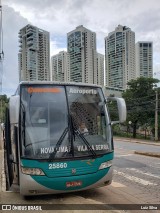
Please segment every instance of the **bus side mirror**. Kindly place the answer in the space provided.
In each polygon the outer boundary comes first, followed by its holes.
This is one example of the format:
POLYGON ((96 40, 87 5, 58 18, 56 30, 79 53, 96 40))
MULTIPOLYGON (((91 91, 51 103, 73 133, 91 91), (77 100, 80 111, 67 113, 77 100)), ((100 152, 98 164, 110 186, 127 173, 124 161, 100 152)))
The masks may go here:
POLYGON ((107 97, 107 103, 111 101, 112 102, 114 103, 115 102, 117 103, 117 107, 118 109, 115 109, 116 107, 115 108, 115 104, 112 104, 112 108, 111 107, 108 108, 111 108, 111 110, 110 114, 114 116, 111 116, 115 119, 117 119, 112 121, 111 119, 111 123, 112 125, 118 123, 122 123, 126 121, 126 119, 127 113, 125 100, 123 98, 111 97, 107 97), (117 114, 118 114, 118 118, 114 115, 117 114), (114 108, 113 112, 112 109, 113 107, 114 108))
POLYGON ((17 124, 19 121, 19 113, 20 103, 20 99, 19 95, 14 95, 16 96, 11 96, 10 98, 9 105, 10 121, 11 124, 17 124))

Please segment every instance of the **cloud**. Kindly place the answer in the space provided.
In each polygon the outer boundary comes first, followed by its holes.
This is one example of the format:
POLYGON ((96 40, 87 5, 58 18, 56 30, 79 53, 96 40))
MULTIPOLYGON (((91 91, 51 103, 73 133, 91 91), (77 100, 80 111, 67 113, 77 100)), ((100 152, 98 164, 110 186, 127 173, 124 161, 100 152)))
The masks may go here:
MULTIPOLYGON (((109 32, 114 31, 118 24, 124 25, 130 27, 135 33, 136 37, 136 41, 142 41, 146 40, 153 41, 154 53, 154 65, 158 64, 160 61, 159 57, 160 53, 160 12, 159 14, 160 8, 159 0, 145 1, 147 0, 136 0, 132 1, 126 0, 56 0, 29 0, 25 1, 19 0, 5 0, 3 4, 8 5, 3 7, 3 17, 4 15, 3 24, 5 33, 4 44, 5 51, 4 72, 4 87, 12 88, 18 81, 18 31, 27 24, 30 23, 42 29, 50 32, 51 44, 51 55, 59 53, 57 51, 66 50, 67 46, 67 33, 75 29, 78 25, 82 25, 87 28, 95 32, 97 36, 97 51, 104 54, 104 39, 108 34, 109 32)), ((155 70, 157 69, 155 65, 155 70)))
POLYGON ((48 31, 52 32, 56 32, 62 35, 62 34, 67 33, 69 29, 72 30, 74 25, 76 26, 87 21, 85 13, 83 11, 84 7, 92 0, 85 0, 87 1, 81 0, 42 0, 35 0, 33 1, 29 0, 25 1, 15 0, 14 1, 10 0, 6 0, 5 4, 6 3, 16 11, 20 11, 21 15, 26 18, 35 25, 48 31))
POLYGON ((15 85, 17 85, 19 80, 18 73, 18 33, 20 28, 21 28, 28 23, 27 19, 25 19, 17 12, 16 12, 11 8, 7 6, 4 6, 3 9, 3 49, 4 53, 3 70, 3 93, 13 93, 15 90, 15 85))
POLYGON ((50 46, 51 52, 50 50, 51 54, 51 57, 54 55, 58 54, 60 51, 67 51, 67 48, 61 47, 60 48, 60 44, 56 41, 52 41, 50 42, 50 46))

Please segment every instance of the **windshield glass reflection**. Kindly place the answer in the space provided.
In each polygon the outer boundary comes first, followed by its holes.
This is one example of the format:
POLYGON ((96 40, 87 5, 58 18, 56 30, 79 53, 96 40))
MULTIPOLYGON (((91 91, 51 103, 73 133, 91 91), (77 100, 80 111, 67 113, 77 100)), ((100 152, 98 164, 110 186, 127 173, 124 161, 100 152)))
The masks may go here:
POLYGON ((22 155, 23 157, 39 159, 47 159, 51 160, 59 158, 69 158, 85 156, 95 156, 98 154, 104 154, 111 150, 110 137, 110 132, 108 122, 108 117, 101 89, 100 88, 80 87, 66 86, 66 94, 64 86, 41 86, 35 86, 31 88, 28 86, 23 86, 22 90, 21 109, 21 128, 22 132, 21 136, 22 146, 22 155))

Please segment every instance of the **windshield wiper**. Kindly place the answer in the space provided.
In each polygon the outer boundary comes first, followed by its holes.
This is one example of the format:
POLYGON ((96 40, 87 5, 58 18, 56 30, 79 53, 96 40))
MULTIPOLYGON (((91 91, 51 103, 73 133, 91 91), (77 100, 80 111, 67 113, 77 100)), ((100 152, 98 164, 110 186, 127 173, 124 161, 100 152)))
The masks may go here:
POLYGON ((74 130, 73 123, 71 115, 68 115, 68 126, 64 131, 60 137, 54 149, 54 152, 51 153, 49 157, 49 160, 53 160, 55 157, 58 150, 58 149, 62 143, 68 131, 69 131, 69 142, 71 142, 70 154, 71 152, 73 157, 74 157, 74 151, 73 140, 73 136, 75 141, 75 135, 74 130))
POLYGON ((72 157, 74 157, 74 150, 73 139, 75 142, 75 135, 76 135, 81 138, 84 143, 85 143, 88 148, 88 150, 93 154, 91 155, 95 158, 97 156, 95 152, 92 148, 88 141, 86 139, 77 128, 74 127, 72 117, 73 116, 69 115, 68 122, 69 129, 68 127, 64 130, 57 143, 54 149, 54 152, 51 153, 49 157, 49 160, 53 160, 55 158, 56 154, 64 139, 68 131, 69 131, 69 141, 71 144, 70 154, 71 153, 72 153, 72 157))
POLYGON ((69 140, 71 143, 71 148, 70 153, 71 151, 73 158, 74 156, 74 150, 73 139, 75 142, 75 130, 73 124, 73 119, 71 115, 69 113, 68 117, 69 116, 68 120, 69 122, 69 130, 70 128, 69 135, 69 140))
MULTIPOLYGON (((70 115, 71 119, 70 118, 71 122, 71 126, 73 134, 74 140, 75 138, 75 134, 82 139, 82 140, 86 145, 88 148, 88 149, 92 154, 94 158, 97 156, 95 152, 92 148, 88 141, 86 139, 77 127, 76 125, 76 128, 74 127, 73 122, 72 115, 70 115)), ((73 145, 73 142, 72 143, 73 145)))
POLYGON ((73 119, 71 114, 69 114, 69 120, 68 118, 69 123, 70 131, 69 131, 71 134, 69 138, 71 139, 69 140, 71 143, 71 148, 70 153, 71 151, 73 158, 74 156, 74 148, 73 141, 75 141, 75 135, 76 135, 81 138, 88 148, 91 153, 92 153, 93 157, 96 157, 96 153, 95 152, 92 148, 88 141, 86 139, 81 133, 76 126, 76 128, 75 128, 73 123, 73 119))
POLYGON ((97 155, 94 150, 93 150, 91 146, 84 136, 83 137, 83 133, 82 135, 81 132, 77 129, 75 132, 77 136, 81 138, 88 148, 91 153, 92 153, 93 157, 96 157, 97 155))
POLYGON ((55 158, 56 154, 64 139, 68 131, 68 127, 66 127, 59 139, 54 149, 54 152, 51 153, 49 157, 49 160, 51 160, 55 158))

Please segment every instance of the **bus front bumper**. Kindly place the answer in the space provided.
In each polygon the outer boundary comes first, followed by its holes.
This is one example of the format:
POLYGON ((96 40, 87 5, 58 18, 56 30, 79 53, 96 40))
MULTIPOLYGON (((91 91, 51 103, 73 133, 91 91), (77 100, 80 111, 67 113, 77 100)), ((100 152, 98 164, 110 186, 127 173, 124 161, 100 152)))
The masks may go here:
POLYGON ((99 170, 95 173, 83 175, 74 175, 67 177, 50 178, 46 176, 32 176, 21 173, 20 176, 20 193, 23 195, 28 195, 28 196, 40 194, 54 194, 70 192, 75 191, 87 190, 88 189, 100 187, 111 184, 112 180, 113 173, 113 169, 112 166, 110 167, 105 169, 99 170))

